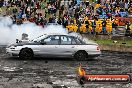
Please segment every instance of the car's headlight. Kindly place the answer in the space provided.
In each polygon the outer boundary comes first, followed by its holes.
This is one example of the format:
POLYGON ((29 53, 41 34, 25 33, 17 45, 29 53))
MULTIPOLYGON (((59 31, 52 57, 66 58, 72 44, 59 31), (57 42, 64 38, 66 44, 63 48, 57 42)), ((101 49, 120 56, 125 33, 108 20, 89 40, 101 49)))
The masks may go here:
POLYGON ((6 47, 9 48, 11 49, 12 48, 18 47, 15 45, 10 45, 6 47))

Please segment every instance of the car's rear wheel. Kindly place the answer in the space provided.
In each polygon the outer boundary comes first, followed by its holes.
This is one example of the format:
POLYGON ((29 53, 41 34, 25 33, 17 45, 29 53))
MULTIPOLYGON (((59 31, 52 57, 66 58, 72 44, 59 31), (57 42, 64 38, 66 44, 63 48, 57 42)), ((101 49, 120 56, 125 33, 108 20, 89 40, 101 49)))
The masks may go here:
POLYGON ((75 53, 74 57, 75 59, 80 61, 88 59, 87 58, 87 53, 84 51, 79 51, 75 53))
POLYGON ((32 49, 26 48, 25 48, 21 50, 19 54, 19 58, 22 59, 32 59, 34 55, 32 49))

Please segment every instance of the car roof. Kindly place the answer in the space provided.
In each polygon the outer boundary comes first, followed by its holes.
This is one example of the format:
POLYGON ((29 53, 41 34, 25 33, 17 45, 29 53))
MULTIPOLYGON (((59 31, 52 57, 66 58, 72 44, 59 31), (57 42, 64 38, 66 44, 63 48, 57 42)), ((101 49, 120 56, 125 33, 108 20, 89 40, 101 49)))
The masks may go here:
POLYGON ((42 39, 44 35, 45 36, 55 35, 64 36, 74 37, 76 37, 68 34, 65 34, 55 33, 52 33, 48 34, 44 34, 30 41, 39 40, 37 39, 42 39))
POLYGON ((65 34, 55 33, 52 33, 48 34, 43 34, 46 35, 64 35, 69 36, 71 35, 65 34))
POLYGON ((72 35, 66 34, 55 33, 52 33, 48 34, 44 34, 40 36, 42 36, 47 35, 45 36, 53 35, 64 36, 75 37, 75 38, 77 37, 72 35))

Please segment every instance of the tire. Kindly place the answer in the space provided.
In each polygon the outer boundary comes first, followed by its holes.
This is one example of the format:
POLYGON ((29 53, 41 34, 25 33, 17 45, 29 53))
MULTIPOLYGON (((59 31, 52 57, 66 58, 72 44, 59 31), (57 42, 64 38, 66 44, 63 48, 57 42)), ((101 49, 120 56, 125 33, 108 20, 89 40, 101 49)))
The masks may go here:
POLYGON ((87 56, 87 53, 84 51, 79 51, 75 53, 74 57, 75 59, 80 61, 85 60, 86 60, 87 56))
POLYGON ((25 48, 21 50, 19 54, 19 58, 22 59, 32 59, 34 56, 32 49, 26 48, 25 48))

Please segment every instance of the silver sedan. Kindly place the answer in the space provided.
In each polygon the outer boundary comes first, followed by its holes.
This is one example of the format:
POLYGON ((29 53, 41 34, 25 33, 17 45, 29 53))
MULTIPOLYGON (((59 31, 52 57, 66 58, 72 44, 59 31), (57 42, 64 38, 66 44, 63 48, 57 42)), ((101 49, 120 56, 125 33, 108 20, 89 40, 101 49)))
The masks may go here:
POLYGON ((100 55, 101 53, 100 49, 98 45, 99 44, 93 43, 94 44, 90 43, 87 43, 80 39, 80 38, 74 36, 68 35, 54 34, 46 35, 47 34, 43 35, 31 41, 23 43, 24 42, 21 42, 11 45, 6 48, 6 52, 10 55, 12 56, 16 56, 20 58, 21 59, 32 59, 34 57, 70 57, 74 58, 78 60, 85 60, 89 58, 90 56, 95 57, 100 55))

